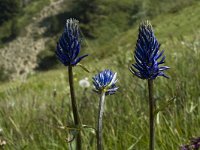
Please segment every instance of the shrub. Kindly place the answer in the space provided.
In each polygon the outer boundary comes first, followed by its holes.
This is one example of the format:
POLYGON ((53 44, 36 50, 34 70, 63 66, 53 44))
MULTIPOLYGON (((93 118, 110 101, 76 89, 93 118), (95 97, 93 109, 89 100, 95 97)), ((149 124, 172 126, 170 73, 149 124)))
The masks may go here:
POLYGON ((17 15, 20 11, 20 1, 18 0, 0 0, 0 11, 1 9, 0 18, 0 25, 4 22, 9 20, 17 15))

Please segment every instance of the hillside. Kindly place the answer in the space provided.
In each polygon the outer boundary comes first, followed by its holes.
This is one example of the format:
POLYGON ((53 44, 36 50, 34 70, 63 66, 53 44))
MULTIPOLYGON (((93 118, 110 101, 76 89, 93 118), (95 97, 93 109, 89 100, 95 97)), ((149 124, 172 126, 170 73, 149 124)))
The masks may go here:
MULTIPOLYGON (((101 2, 94 0, 89 3, 87 0, 76 0, 77 4, 73 1, 53 0, 46 0, 42 1, 36 0, 31 0, 34 1, 24 8, 24 15, 16 17, 16 28, 15 26, 9 30, 10 22, 6 22, 0 29, 1 34, 0 37, 1 41, 3 36, 8 36, 9 32, 21 32, 16 30, 23 30, 17 37, 7 43, 0 45, 0 68, 5 70, 5 75, 2 70, 0 74, 3 74, 4 78, 18 79, 26 79, 27 75, 32 74, 39 65, 41 59, 46 56, 53 56, 52 52, 56 43, 57 36, 62 32, 64 21, 69 17, 74 17, 80 19, 81 27, 83 33, 89 44, 88 49, 91 46, 105 48, 101 45, 106 45, 107 49, 110 44, 105 42, 114 42, 112 37, 116 38, 131 28, 135 28, 140 20, 146 18, 153 18, 159 14, 170 14, 175 15, 181 10, 197 2, 193 0, 189 2, 186 0, 181 1, 177 0, 172 3, 157 2, 157 0, 154 0, 151 4, 146 0, 142 2, 137 1, 125 0, 119 3, 116 3, 117 0, 103 1, 101 2), (96 39, 91 40, 90 36, 94 36, 96 39), (152 10, 155 5, 159 6, 152 10), (87 20, 85 24, 83 17, 87 20), (117 13, 113 13, 117 10, 117 13)), ((52 62, 48 63, 47 65, 52 65, 52 62)), ((100 52, 99 57, 104 53, 100 52)))
MULTIPOLYGON (((199 126, 200 122, 200 96, 199 92, 200 88, 200 68, 199 64, 200 52, 200 2, 196 2, 179 11, 161 14, 151 20, 157 39, 161 44, 161 48, 165 50, 166 60, 166 65, 171 68, 167 73, 171 79, 158 78, 155 82, 156 91, 155 96, 158 108, 162 108, 163 103, 167 103, 167 100, 174 99, 168 107, 158 113, 156 120, 156 149, 161 150, 176 150, 181 145, 188 142, 188 139, 199 136, 200 130, 199 126)), ((85 72, 78 67, 74 68, 75 74, 75 84, 80 112, 83 124, 86 124, 95 127, 96 116, 98 105, 98 97, 92 91, 92 86, 87 89, 80 87, 78 81, 88 76, 90 83, 92 77, 99 71, 103 69, 108 68, 118 72, 119 83, 118 81, 119 92, 112 96, 107 97, 104 118, 104 143, 107 150, 143 150, 148 149, 148 110, 146 85, 145 81, 133 77, 128 68, 133 61, 133 53, 138 32, 138 27, 140 19, 131 28, 122 31, 112 38, 99 44, 96 41, 85 39, 84 53, 91 54, 82 62, 91 72, 89 73, 85 72)), ((72 124, 72 117, 69 99, 69 91, 66 68, 65 67, 44 72, 38 72, 29 76, 23 83, 19 80, 0 84, 0 127, 2 130, 1 138, 5 139, 7 143, 4 149, 54 149, 59 150, 70 149, 68 143, 64 140, 71 133, 67 130, 63 129, 63 126, 72 124)), ((39 15, 35 22, 27 27, 27 35, 24 37, 20 37, 1 50, 2 52, 7 49, 18 45, 22 49, 28 51, 37 51, 33 58, 28 58, 28 64, 22 64, 22 66, 15 66, 14 61, 19 62, 21 58, 15 57, 12 64, 10 60, 6 60, 6 64, 20 69, 18 75, 25 65, 29 68, 35 68, 35 57, 38 52, 44 48, 44 44, 50 37, 35 40, 32 36, 37 30, 43 33, 46 29, 38 27, 38 21, 44 17, 39 15), (30 42, 30 48, 23 47, 21 43, 30 42)), ((95 150, 95 136, 91 130, 84 129, 84 149, 95 150)), ((61 2, 46 7, 43 11, 48 13, 43 16, 56 13, 61 9, 54 6, 62 5, 62 1, 58 1, 61 2), (48 12, 53 9, 53 12, 48 12)), ((6 59, 10 58, 8 54, 4 54, 6 59)), ((30 57, 27 53, 26 58, 30 57)), ((17 52, 13 51, 14 55, 17 52)))
POLYGON ((46 37, 42 36, 46 31, 48 27, 49 26, 41 26, 41 22, 46 18, 52 16, 53 16, 63 11, 63 2, 65 1, 61 0, 55 1, 56 0, 51 0, 49 5, 45 6, 39 13, 34 13, 36 14, 32 17, 34 18, 28 18, 33 21, 27 26, 26 26, 24 30, 24 34, 19 36, 15 39, 7 44, 2 48, 0 48, 0 66, 4 66, 7 70, 9 70, 11 74, 11 78, 16 79, 25 79, 28 74, 32 73, 34 68, 36 68, 37 64, 37 56, 41 51, 45 49, 45 43, 52 37, 46 37))

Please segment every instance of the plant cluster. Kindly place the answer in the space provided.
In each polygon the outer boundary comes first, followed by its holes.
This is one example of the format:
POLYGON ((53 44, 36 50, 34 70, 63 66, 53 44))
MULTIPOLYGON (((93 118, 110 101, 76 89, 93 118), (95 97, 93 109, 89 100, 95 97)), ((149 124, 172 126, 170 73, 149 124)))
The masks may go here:
POLYGON ((179 149, 184 150, 198 150, 200 147, 200 137, 196 137, 198 138, 193 138, 191 139, 189 144, 181 146, 181 148, 179 149))
MULTIPOLYGON (((170 78, 164 72, 170 68, 167 66, 162 66, 165 62, 164 50, 160 51, 160 45, 154 34, 153 29, 149 21, 145 21, 140 24, 138 37, 135 49, 134 55, 135 63, 131 65, 129 69, 131 73, 141 79, 146 80, 148 84, 149 106, 149 150, 155 150, 155 118, 158 111, 160 111, 156 107, 154 96, 154 81, 157 77, 162 76, 166 78, 170 78)), ((73 67, 80 65, 80 61, 88 55, 79 56, 80 51, 81 47, 80 34, 79 22, 75 19, 68 19, 63 33, 60 38, 57 44, 56 53, 57 58, 68 68, 68 72, 70 89, 72 110, 74 121, 74 125, 75 133, 74 139, 76 139, 76 149, 81 150, 82 144, 81 132, 85 126, 81 123, 81 119, 79 115, 75 94, 75 90, 73 80, 73 67)), ((97 150, 103 150, 103 136, 102 132, 103 128, 103 118, 105 98, 116 93, 119 87, 116 84, 118 80, 117 77, 117 73, 113 72, 109 69, 105 69, 93 77, 94 92, 96 92, 99 96, 99 100, 98 119, 96 129, 95 128, 97 143, 97 150)), ((182 149, 189 147, 190 148, 194 148, 195 150, 199 148, 199 138, 191 141, 192 146, 188 145, 182 147, 182 149)))

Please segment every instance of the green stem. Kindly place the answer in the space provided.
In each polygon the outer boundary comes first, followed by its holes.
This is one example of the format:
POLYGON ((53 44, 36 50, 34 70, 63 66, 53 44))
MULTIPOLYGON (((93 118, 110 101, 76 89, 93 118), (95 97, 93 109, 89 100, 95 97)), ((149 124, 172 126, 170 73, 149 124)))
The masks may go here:
POLYGON ((103 149, 103 145, 102 142, 103 144, 102 139, 103 141, 102 132, 102 121, 104 109, 105 94, 105 92, 102 92, 99 103, 99 111, 98 116, 97 131, 97 150, 101 150, 103 149))
POLYGON ((150 80, 149 78, 148 82, 149 98, 149 127, 150 125, 149 130, 150 139, 149 146, 149 150, 154 150, 154 137, 155 139, 154 131, 155 133, 154 129, 155 131, 154 124, 154 105, 153 90, 153 80, 150 80))
MULTIPOLYGON (((74 88, 73 75, 72 66, 68 66, 69 83, 70 87, 71 101, 72 108, 74 121, 75 126, 79 128, 81 126, 80 119, 78 112, 76 100, 75 95, 74 88)), ((81 150, 81 143, 82 145, 81 137, 81 133, 79 130, 76 138, 76 148, 77 150, 81 150)))

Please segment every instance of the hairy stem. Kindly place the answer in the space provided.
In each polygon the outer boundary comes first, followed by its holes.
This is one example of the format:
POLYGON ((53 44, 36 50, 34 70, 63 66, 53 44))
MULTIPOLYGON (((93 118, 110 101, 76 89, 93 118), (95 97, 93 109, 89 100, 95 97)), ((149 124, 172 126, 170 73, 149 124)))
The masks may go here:
POLYGON ((150 139, 149 146, 149 150, 154 150, 154 137, 155 139, 154 130, 155 130, 154 127, 154 105, 153 90, 153 80, 150 80, 149 78, 148 83, 149 99, 149 131, 150 139))
MULTIPOLYGON (((73 76, 72 66, 69 66, 68 68, 69 80, 70 90, 71 98, 71 102, 73 114, 74 122, 75 126, 79 127, 81 126, 80 119, 78 111, 77 106, 75 95, 74 87, 73 76)), ((81 137, 81 133, 79 130, 76 138, 76 150, 81 150, 81 143, 82 145, 81 137)))
POLYGON ((102 139, 103 141, 102 132, 102 121, 104 109, 105 94, 105 92, 102 92, 101 97, 100 95, 99 108, 98 118, 97 129, 97 150, 102 150, 103 148, 102 139))

